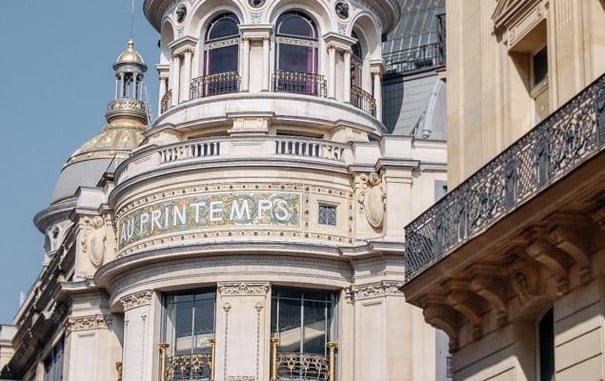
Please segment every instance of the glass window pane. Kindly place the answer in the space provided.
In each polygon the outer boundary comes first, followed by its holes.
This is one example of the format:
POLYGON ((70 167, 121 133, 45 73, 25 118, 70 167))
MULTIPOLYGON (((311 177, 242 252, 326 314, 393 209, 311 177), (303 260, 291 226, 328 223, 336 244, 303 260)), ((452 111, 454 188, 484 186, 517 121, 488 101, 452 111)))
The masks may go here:
POLYGON ((303 307, 304 313, 303 352, 308 353, 326 354, 326 327, 327 323, 326 308, 326 302, 310 301, 306 301, 305 299, 303 307))
POLYGON ((215 21, 211 25, 208 30, 207 39, 212 40, 223 38, 238 36, 239 32, 238 22, 235 16, 231 14, 226 14, 228 15, 221 16, 215 21))
POLYGON ((538 84, 545 79, 546 79, 548 71, 547 58, 547 48, 545 47, 533 56, 533 84, 534 86, 538 84))
POLYGON ((280 340, 279 346, 281 351, 286 352, 296 352, 300 351, 301 327, 301 308, 300 301, 298 300, 287 299, 281 298, 280 301, 278 323, 278 329, 280 340))
POLYGON ((298 72, 315 73, 316 71, 315 48, 296 45, 284 44, 279 44, 279 53, 278 57, 279 63, 279 69, 289 71, 298 72))
POLYGON ((233 72, 237 71, 238 61, 238 45, 231 45, 229 46, 207 50, 207 63, 206 74, 208 75, 226 72, 233 72))
POLYGON ((294 36, 299 36, 304 37, 315 38, 315 31, 311 21, 303 16, 299 14, 285 14, 282 18, 278 23, 278 34, 284 34, 294 36))

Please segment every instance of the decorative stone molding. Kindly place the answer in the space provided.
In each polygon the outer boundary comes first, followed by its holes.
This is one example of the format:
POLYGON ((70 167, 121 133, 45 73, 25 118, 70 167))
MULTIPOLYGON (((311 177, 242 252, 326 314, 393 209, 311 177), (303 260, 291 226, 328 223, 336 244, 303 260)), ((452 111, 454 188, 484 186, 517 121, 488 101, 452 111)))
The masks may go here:
POLYGON ((361 210, 365 211, 366 219, 370 225, 375 228, 381 228, 384 222, 385 208, 385 201, 386 195, 383 189, 381 176, 375 172, 370 172, 372 173, 359 175, 360 193, 359 191, 358 201, 361 205, 361 210))
MULTIPOLYGON (((353 286, 349 292, 353 301, 372 298, 387 296, 403 296, 403 293, 400 289, 404 283, 400 282, 384 281, 360 286, 353 286)), ((345 289, 345 296, 347 296, 347 292, 345 289)))
POLYGON ((557 287, 559 295, 565 295, 569 290, 568 270, 573 264, 567 255, 547 240, 547 233, 543 227, 536 226, 529 229, 524 233, 528 243, 526 251, 531 257, 549 270, 557 278, 557 287))
POLYGON ((90 261, 95 267, 100 267, 103 263, 106 246, 106 236, 104 220, 101 216, 95 216, 93 217, 83 217, 80 221, 81 238, 80 243, 82 253, 87 254, 90 261))
POLYGON ((92 315, 77 317, 70 317, 66 324, 66 329, 67 335, 73 331, 93 330, 97 329, 106 328, 111 328, 113 322, 113 318, 111 314, 95 314, 97 315, 92 315))
POLYGON ((123 306, 124 311, 130 310, 137 307, 150 304, 153 296, 153 291, 149 290, 128 295, 121 298, 121 302, 123 306))
POLYGON ((269 283, 238 283, 234 282, 232 283, 218 283, 218 290, 220 295, 227 296, 250 296, 254 295, 265 296, 269 290, 269 283))
POLYGON ((226 379, 229 381, 255 381, 258 379, 254 376, 230 376, 226 379))

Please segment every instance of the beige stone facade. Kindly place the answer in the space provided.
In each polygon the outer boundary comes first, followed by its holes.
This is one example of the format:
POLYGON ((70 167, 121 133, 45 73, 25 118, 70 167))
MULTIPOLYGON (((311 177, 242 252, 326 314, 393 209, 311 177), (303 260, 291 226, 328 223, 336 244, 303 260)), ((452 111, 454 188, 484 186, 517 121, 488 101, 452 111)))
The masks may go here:
POLYGON ((143 11, 160 34, 160 115, 146 127, 148 115, 140 92, 146 66, 131 42, 116 62, 116 98, 107 111, 108 125, 66 161, 50 206, 36 216, 36 224, 47 238, 45 267, 17 315, 12 345, 0 354, 4 364, 1 377, 26 380, 94 380, 333 381, 390 381, 437 380, 438 364, 446 361, 434 329, 423 321, 421 310, 407 303, 400 288, 404 279, 403 226, 434 201, 436 190, 445 180, 446 149, 444 140, 389 135, 381 121, 383 64, 380 38, 399 21, 400 7, 396 1, 273 1, 145 0, 143 11))
POLYGON ((406 283, 403 288, 407 300, 423 309, 425 320, 449 333, 452 352, 454 380, 600 380, 605 378, 605 279, 603 227, 605 92, 603 49, 605 45, 605 6, 602 1, 500 1, 448 1, 447 8, 448 157, 450 193, 406 227, 406 283))

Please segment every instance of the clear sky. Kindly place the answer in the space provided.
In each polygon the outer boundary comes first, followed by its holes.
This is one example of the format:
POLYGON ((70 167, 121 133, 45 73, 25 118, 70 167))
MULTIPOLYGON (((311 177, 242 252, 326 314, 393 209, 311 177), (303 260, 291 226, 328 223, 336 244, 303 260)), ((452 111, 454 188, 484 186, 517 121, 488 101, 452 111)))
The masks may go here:
MULTIPOLYGON (((20 292, 26 293, 38 276, 44 257, 44 237, 35 227, 32 221, 35 214, 48 206, 58 175, 67 158, 83 143, 99 132, 105 124, 105 108, 113 100, 114 84, 112 63, 125 48, 131 32, 131 0, 0 0, 0 39, 1 43, 0 64, 0 159, 2 163, 2 177, 0 188, 0 324, 10 324, 18 308, 20 292)), ((143 15, 142 0, 136 0, 133 34, 137 49, 149 67, 145 79, 152 115, 157 115, 158 81, 155 66, 159 58, 157 43, 159 35, 149 24, 143 15)))

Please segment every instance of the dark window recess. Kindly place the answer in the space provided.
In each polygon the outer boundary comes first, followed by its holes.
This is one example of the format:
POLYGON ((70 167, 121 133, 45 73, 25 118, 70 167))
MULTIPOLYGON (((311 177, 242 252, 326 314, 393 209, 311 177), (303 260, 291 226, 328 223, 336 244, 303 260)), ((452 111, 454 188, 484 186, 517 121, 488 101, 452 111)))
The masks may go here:
POLYGON ((337 210, 336 206, 321 204, 319 206, 319 224, 326 225, 336 226, 336 210, 337 210))

